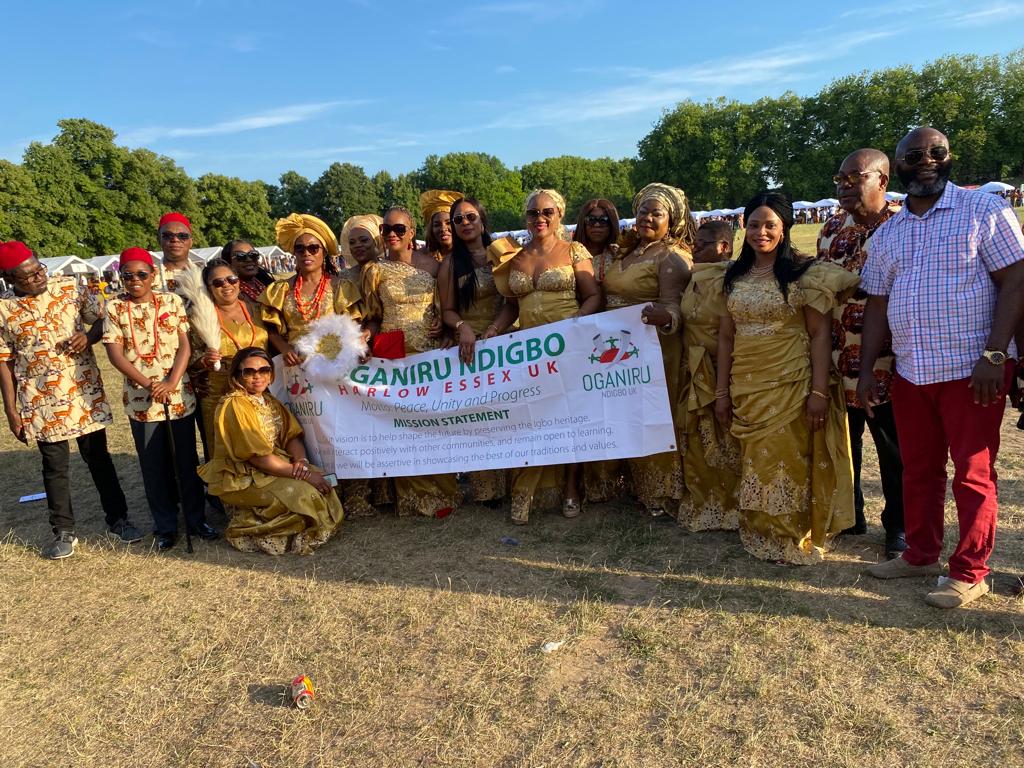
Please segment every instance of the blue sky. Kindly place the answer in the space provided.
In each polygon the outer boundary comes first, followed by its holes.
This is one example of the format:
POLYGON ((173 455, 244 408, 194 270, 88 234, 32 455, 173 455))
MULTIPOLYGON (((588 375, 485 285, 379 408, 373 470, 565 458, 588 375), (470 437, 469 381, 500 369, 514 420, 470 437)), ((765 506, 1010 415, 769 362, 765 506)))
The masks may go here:
POLYGON ((4 116, 0 123, 0 157, 18 161, 29 140, 50 141, 61 117, 86 117, 114 128, 121 144, 146 147, 173 158, 193 176, 213 172, 272 181, 289 168, 314 178, 335 160, 398 173, 415 169, 428 154, 480 150, 497 156, 510 166, 561 154, 629 157, 663 111, 686 97, 700 100, 721 96, 747 101, 792 90, 805 95, 843 74, 903 64, 917 65, 950 53, 1004 54, 1024 44, 1024 2, 1018 0, 867 2, 863 4, 573 0, 489 0, 454 3, 359 0, 302 3, 183 0, 179 3, 45 2, 6 4, 3 14, 7 34, 1 50, 4 116))

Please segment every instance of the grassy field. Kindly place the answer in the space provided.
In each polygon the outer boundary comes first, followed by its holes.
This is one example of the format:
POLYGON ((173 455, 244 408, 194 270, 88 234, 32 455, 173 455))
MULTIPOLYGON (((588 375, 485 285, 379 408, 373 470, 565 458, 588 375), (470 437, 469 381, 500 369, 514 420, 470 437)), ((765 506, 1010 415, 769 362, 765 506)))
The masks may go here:
MULTIPOLYGON (((995 593, 960 611, 942 612, 924 606, 925 581, 879 582, 862 576, 863 567, 881 557, 882 533, 876 523, 867 536, 846 540, 823 566, 805 568, 780 567, 752 560, 732 533, 687 534, 671 524, 653 523, 630 507, 600 504, 573 521, 541 513, 524 529, 507 523, 507 511, 468 506, 443 521, 381 517, 344 524, 338 536, 309 558, 242 555, 220 542, 158 556, 145 545, 119 546, 105 537, 96 493, 81 462, 73 460, 80 543, 76 557, 56 563, 39 559, 37 547, 49 538, 44 502, 17 504, 19 496, 42 490, 37 452, 0 436, 0 441, 0 695, 0 765, 81 767, 586 766, 740 765, 929 766, 1024 766, 1024 606, 1007 592, 1024 571, 1024 433, 1015 428, 1016 412, 1007 412, 1000 462, 1002 514, 993 565, 995 593), (288 705, 287 681, 304 671, 319 688, 316 706, 303 712, 288 705), (551 655, 538 649, 552 639, 567 642, 551 655), (520 540, 514 547, 499 543, 506 534, 520 540)), ((148 529, 149 518, 125 417, 119 412, 110 437, 135 520, 148 529)), ((877 523, 881 493, 873 451, 866 446, 865 484, 871 522, 877 523)), ((956 538, 955 509, 947 506, 947 538, 956 538)), ((107 369, 108 390, 118 391, 118 379, 107 369)))

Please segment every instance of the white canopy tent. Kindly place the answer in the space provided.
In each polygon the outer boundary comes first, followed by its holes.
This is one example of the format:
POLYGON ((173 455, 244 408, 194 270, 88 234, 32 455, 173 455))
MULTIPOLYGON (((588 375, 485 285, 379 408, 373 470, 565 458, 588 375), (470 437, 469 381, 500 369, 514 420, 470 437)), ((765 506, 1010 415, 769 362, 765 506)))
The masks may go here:
POLYGON ((74 276, 86 274, 91 274, 98 275, 101 271, 88 261, 76 256, 70 255, 71 256, 53 257, 40 259, 40 261, 47 269, 51 275, 57 275, 74 276))
POLYGON ((977 191, 992 193, 1000 193, 1015 189, 1012 185, 998 181, 990 181, 980 186, 977 191))
POLYGON ((891 201, 902 201, 907 196, 903 193, 891 191, 885 193, 886 200, 891 201))
POLYGON ((119 255, 95 256, 88 260, 91 265, 96 268, 97 272, 101 274, 106 270, 116 271, 119 263, 119 255))

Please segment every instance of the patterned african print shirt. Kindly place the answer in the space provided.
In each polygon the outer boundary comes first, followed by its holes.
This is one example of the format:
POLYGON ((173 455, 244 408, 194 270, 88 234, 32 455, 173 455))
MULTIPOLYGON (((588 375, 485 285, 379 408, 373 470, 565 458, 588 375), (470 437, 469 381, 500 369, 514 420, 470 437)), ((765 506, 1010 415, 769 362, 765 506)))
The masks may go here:
MULTIPOLYGON (((888 203, 877 223, 870 227, 858 224, 852 214, 842 210, 827 221, 820 232, 817 243, 818 259, 836 264, 859 276, 867 256, 868 242, 878 227, 900 210, 899 203, 888 203)), ((834 310, 832 324, 833 362, 842 377, 847 407, 864 408, 857 395, 864 312, 867 295, 860 287, 847 302, 834 310)), ((874 370, 882 402, 888 401, 894 359, 891 344, 891 336, 887 334, 874 366, 874 370)))
MULTIPOLYGON (((189 325, 181 298, 174 293, 154 292, 152 301, 134 303, 124 294, 108 302, 102 340, 104 344, 120 344, 126 357, 143 375, 156 380, 163 380, 170 375, 179 345, 179 331, 188 332, 189 325)), ((126 412, 130 419, 142 422, 165 420, 163 404, 153 402, 149 392, 125 376, 123 398, 126 412)), ((172 419, 184 417, 192 413, 195 407, 194 389, 186 372, 170 398, 170 413, 172 419)))
MULTIPOLYGON (((948 182, 941 198, 922 216, 915 216, 906 206, 878 229, 872 238, 862 276, 864 290, 871 295, 888 296, 888 318, 892 333, 897 373, 912 384, 922 385, 968 378, 985 348, 992 326, 998 289, 990 274, 1024 259, 1024 239, 1019 222, 1005 200, 993 194, 966 190, 948 182)), ((1007 353, 1016 355, 1012 342, 1007 353)))
POLYGON ((66 343, 77 332, 84 332, 103 315, 96 296, 85 287, 79 287, 74 278, 55 277, 48 280, 46 291, 38 296, 17 296, 10 290, 0 296, 0 364, 13 360, 18 412, 23 421, 26 437, 41 442, 61 442, 105 428, 113 420, 93 350, 90 346, 80 353, 71 352, 66 343))

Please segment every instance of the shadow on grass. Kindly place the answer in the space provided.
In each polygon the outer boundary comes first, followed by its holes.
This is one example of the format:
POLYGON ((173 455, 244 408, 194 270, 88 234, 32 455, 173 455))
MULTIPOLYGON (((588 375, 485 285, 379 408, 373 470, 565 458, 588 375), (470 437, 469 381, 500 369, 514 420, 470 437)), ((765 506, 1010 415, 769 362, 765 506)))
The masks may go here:
POLYGON ((274 708, 289 708, 293 707, 290 697, 290 686, 278 684, 253 684, 248 686, 248 698, 251 703, 274 708))
MULTIPOLYGON (((448 591, 550 601, 568 606, 582 600, 622 606, 650 605, 668 609, 694 609, 735 614, 809 618, 852 625, 932 629, 973 629, 997 636, 1019 635, 1020 602, 998 594, 962 611, 944 612, 925 607, 922 600, 931 583, 912 579, 884 583, 863 575, 864 568, 882 557, 882 534, 844 539, 824 564, 807 567, 776 566, 747 556, 734 532, 688 533, 672 523, 653 521, 625 503, 588 506, 580 518, 568 521, 555 512, 534 513, 528 526, 512 526, 505 511, 467 505, 446 520, 396 518, 393 514, 345 522, 338 535, 310 557, 272 556, 236 552, 223 542, 197 542, 195 555, 185 554, 183 542, 164 556, 152 552, 149 538, 130 550, 136 556, 193 559, 218 568, 273 571, 282 577, 448 591), (517 545, 502 544, 503 536, 519 540, 517 545)), ((83 466, 74 466, 78 535, 87 545, 118 546, 95 534, 105 530, 96 495, 83 466)), ((37 544, 48 539, 45 502, 7 505, 0 514, 0 533, 13 532, 17 539, 37 544)), ((35 491, 39 481, 32 451, 0 454, 0 467, 20 466, 20 472, 8 473, 4 499, 35 491)), ((122 454, 115 459, 123 478, 135 521, 144 529, 150 525, 137 474, 123 471, 131 457, 122 454)), ((1000 551, 1020 552, 1022 535, 1019 530, 1001 531, 993 567, 1003 567, 1000 551)), ((1013 572, 996 580, 996 590, 1017 580, 1013 572)))

